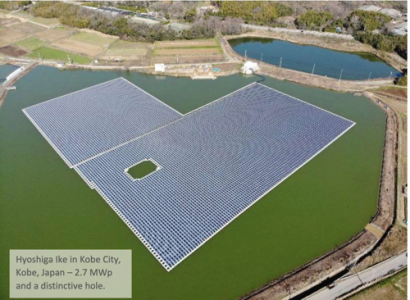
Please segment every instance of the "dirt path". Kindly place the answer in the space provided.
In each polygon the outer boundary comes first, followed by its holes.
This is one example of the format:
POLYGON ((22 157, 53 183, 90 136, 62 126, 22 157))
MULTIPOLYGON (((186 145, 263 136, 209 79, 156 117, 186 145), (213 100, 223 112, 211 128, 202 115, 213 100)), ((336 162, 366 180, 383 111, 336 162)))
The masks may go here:
POLYGON ((378 100, 388 105, 396 115, 398 124, 398 148, 397 185, 396 189, 397 205, 397 223, 407 229, 407 224, 405 224, 403 220, 407 220, 407 205, 406 201, 407 197, 407 187, 406 189, 407 181, 407 95, 401 91, 393 90, 378 90, 371 93, 378 100))

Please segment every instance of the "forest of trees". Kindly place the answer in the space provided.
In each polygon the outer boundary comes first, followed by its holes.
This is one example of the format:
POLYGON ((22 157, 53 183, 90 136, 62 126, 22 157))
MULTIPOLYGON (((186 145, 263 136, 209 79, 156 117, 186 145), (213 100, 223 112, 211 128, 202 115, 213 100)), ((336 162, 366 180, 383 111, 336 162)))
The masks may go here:
POLYGON ((363 43, 370 45, 376 49, 388 52, 392 52, 394 51, 398 53, 403 58, 407 59, 407 36, 392 36, 381 34, 360 31, 354 34, 355 39, 363 43))
POLYGON ((302 29, 309 29, 318 30, 322 31, 323 27, 333 20, 333 15, 329 12, 324 11, 320 12, 310 10, 305 13, 300 15, 299 15, 296 21, 297 26, 302 29))
POLYGON ((31 7, 31 12, 35 17, 54 18, 58 18, 63 25, 79 28, 89 28, 107 34, 118 36, 122 39, 133 41, 145 41, 149 42, 165 40, 186 39, 197 39, 214 37, 217 31, 229 34, 237 34, 241 32, 240 19, 231 18, 227 18, 223 21, 218 17, 213 16, 195 21, 190 29, 177 32, 160 24, 156 25, 150 25, 142 23, 135 23, 124 17, 108 17, 101 13, 85 9, 80 6, 59 2, 40 2, 31 7))
POLYGON ((366 11, 356 10, 349 15, 345 23, 345 26, 349 32, 366 31, 372 31, 377 29, 381 29, 385 24, 391 21, 391 17, 377 12, 372 12, 366 11))
POLYGON ((275 2, 253 1, 215 1, 215 4, 219 6, 218 16, 225 17, 241 18, 244 22, 249 23, 264 25, 269 25, 275 22, 276 19, 280 17, 292 15, 294 11, 289 7, 280 3, 275 2))

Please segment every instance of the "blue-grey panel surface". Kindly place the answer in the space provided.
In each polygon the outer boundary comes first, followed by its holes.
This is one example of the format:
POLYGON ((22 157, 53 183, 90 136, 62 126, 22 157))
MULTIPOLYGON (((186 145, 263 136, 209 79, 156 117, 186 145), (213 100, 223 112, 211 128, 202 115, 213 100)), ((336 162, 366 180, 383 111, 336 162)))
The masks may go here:
POLYGON ((174 122, 80 165, 75 168, 88 184, 96 189, 156 257, 166 269, 170 270, 269 191, 279 184, 353 126, 353 122, 259 84, 252 84, 181 118, 174 122), (133 181, 126 173, 126 169, 145 159, 152 159, 161 167, 142 180, 133 181))
POLYGON ((36 127, 70 167, 103 152, 142 135, 181 117, 179 113, 131 83, 122 78, 118 78, 98 85, 31 106, 23 110, 36 127))

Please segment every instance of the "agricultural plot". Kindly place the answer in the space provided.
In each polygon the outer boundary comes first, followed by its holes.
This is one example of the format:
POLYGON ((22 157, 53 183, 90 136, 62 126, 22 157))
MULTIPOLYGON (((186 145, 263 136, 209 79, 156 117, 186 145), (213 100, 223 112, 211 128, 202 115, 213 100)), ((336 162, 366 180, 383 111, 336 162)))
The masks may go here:
POLYGON ((12 18, 0 17, 0 26, 5 27, 11 26, 15 24, 17 24, 21 22, 20 20, 16 18, 12 18))
POLYGON ((4 29, 6 28, 1 28, 0 31, 0 40, 5 42, 8 43, 12 43, 19 40, 29 36, 30 34, 15 30, 9 29, 10 28, 4 29))
POLYGON ((180 49, 175 48, 171 49, 159 49, 155 50, 155 55, 162 56, 173 55, 177 55, 186 56, 193 55, 193 50, 195 54, 195 56, 210 55, 220 54, 220 52, 219 48, 196 48, 195 50, 187 48, 182 48, 180 49))
POLYGON ((118 39, 117 37, 110 36, 97 33, 81 32, 80 32, 69 37, 70 40, 80 41, 81 42, 97 46, 104 48, 108 47, 110 45, 118 39))
POLYGON ((223 52, 217 40, 215 39, 211 39, 209 40, 181 41, 156 42, 155 44, 154 59, 155 63, 191 63, 214 62, 223 61, 224 59, 223 52))
POLYGON ((17 45, 20 47, 21 47, 30 51, 43 47, 46 43, 45 41, 38 39, 34 37, 30 37, 23 40, 18 41, 16 44, 17 45))
POLYGON ((32 22, 44 25, 48 27, 52 27, 56 26, 61 25, 61 24, 58 19, 51 18, 47 18, 35 17, 31 15, 27 12, 23 11, 20 11, 13 13, 14 16, 25 19, 32 22))
POLYGON ((48 30, 36 33, 35 36, 39 38, 40 39, 50 42, 52 42, 56 40, 61 39, 65 37, 68 37, 72 32, 71 30, 53 29, 49 29, 51 30, 48 30))
POLYGON ((27 52, 23 50, 12 45, 7 45, 9 46, 1 47, 0 49, 0 53, 8 56, 17 57, 23 56, 27 54, 27 52))
POLYGON ((68 60, 68 55, 73 62, 73 63, 82 64, 89 64, 91 61, 91 59, 87 57, 80 55, 63 51, 60 50, 47 47, 43 47, 36 50, 27 56, 27 57, 35 59, 39 59, 41 56, 41 59, 59 61, 67 62, 68 60))
POLYGON ((191 48, 212 47, 219 47, 219 45, 216 39, 211 39, 207 40, 202 40, 182 41, 163 41, 157 42, 155 43, 155 47, 156 49, 169 48, 191 48))
POLYGON ((138 60, 143 57, 148 58, 150 51, 150 44, 144 43, 140 43, 118 40, 110 46, 101 57, 103 59, 113 60, 115 59, 134 60, 138 60))
POLYGON ((260 84, 251 84, 202 108, 182 116, 142 91, 138 91, 136 101, 130 101, 136 93, 129 93, 119 79, 24 109, 27 116, 65 161, 75 169, 91 188, 95 188, 168 272, 270 191, 303 166, 350 129, 356 123, 260 84), (129 168, 148 160, 157 165, 149 175, 136 181, 128 173, 129 168), (112 108, 106 101, 104 89, 108 84, 110 93, 116 95, 116 105, 112 108), (104 151, 108 144, 115 145, 119 136, 126 138, 130 133, 137 137, 104 151), (144 133, 139 125, 154 122, 161 127, 144 133), (107 103, 106 111, 107 117, 103 118, 95 110, 100 110, 107 103), (111 120, 110 132, 106 132, 105 119, 111 120), (127 108, 127 102, 133 103, 137 110, 127 108), (86 126, 94 129, 89 131, 80 130, 86 126), (152 117, 148 117, 141 110, 151 113, 152 117), (129 128, 137 125, 139 132, 129 128), (103 151, 93 157, 89 156, 98 151, 103 151), (153 105, 159 110, 146 108, 153 105), (123 118, 132 114, 135 118, 123 118), (124 120, 129 120, 125 127, 124 120), (146 97, 140 98, 142 92, 146 97))
POLYGON ((20 31, 27 34, 32 34, 46 30, 47 29, 43 26, 38 25, 28 22, 21 22, 17 24, 10 27, 11 29, 20 31))
POLYGON ((86 56, 93 57, 99 54, 103 51, 103 48, 98 46, 93 45, 89 43, 85 43, 80 41, 69 39, 63 39, 54 42, 50 45, 63 50, 86 55, 86 56))

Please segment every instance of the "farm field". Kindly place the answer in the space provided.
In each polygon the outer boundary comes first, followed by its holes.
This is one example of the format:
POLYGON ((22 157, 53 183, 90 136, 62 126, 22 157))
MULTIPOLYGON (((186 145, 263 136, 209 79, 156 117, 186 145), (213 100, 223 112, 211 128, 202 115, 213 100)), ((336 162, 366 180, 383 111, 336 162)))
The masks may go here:
POLYGON ((37 49, 44 46, 46 43, 45 41, 38 39, 34 37, 30 37, 19 41, 15 44, 21 47, 30 51, 37 49))
POLYGON ((49 30, 47 30, 42 32, 36 33, 35 36, 39 38, 47 41, 50 42, 69 36, 72 32, 71 30, 53 29, 49 30))
POLYGON ((111 36, 95 33, 82 32, 71 35, 68 40, 73 40, 78 41, 105 48, 109 46, 111 44, 119 38, 111 36))
POLYGON ((15 46, 11 45, 8 45, 0 48, 0 53, 5 55, 10 56, 19 57, 27 54, 27 52, 15 46))
POLYGON ((114 61, 115 60, 125 60, 133 63, 137 65, 150 65, 151 49, 152 44, 147 43, 143 43, 131 42, 121 40, 117 40, 112 44, 109 47, 100 57, 101 59, 106 60, 114 61))
POLYGON ((25 19, 32 22, 38 23, 43 25, 52 27, 60 25, 60 23, 58 19, 48 18, 35 17, 31 15, 27 12, 21 11, 13 13, 12 14, 12 15, 25 19))
POLYGON ((212 47, 219 47, 219 45, 216 39, 207 39, 209 40, 205 40, 175 41, 163 41, 155 42, 155 47, 156 49, 167 48, 191 48, 212 47))
POLYGON ((32 34, 43 31, 48 30, 45 27, 28 22, 21 22, 19 23, 14 25, 10 27, 13 30, 17 30, 27 34, 32 34))
MULTIPOLYGON (((252 76, 233 75, 207 81, 194 81, 188 78, 158 77, 139 73, 77 70, 60 70, 40 65, 16 83, 17 90, 9 94, 0 111, 0 125, 3 129, 1 158, 5 163, 0 169, 0 180, 4 185, 0 214, 0 230, 4 238, 0 244, 0 251, 7 252, 9 248, 52 249, 132 249, 133 299, 177 299, 182 300, 235 299, 292 270, 341 244, 363 229, 377 208, 381 162, 384 139, 385 114, 364 96, 322 90, 267 78, 264 84, 345 117, 357 123, 351 130, 264 197, 170 272, 166 271, 97 193, 88 187, 75 171, 69 169, 22 112, 23 108, 121 76, 129 80, 182 113, 191 111, 259 79, 252 76)), ((3 254, 0 258, 0 298, 7 298, 9 294, 8 256, 3 254)))
POLYGON ((222 61, 224 60, 223 52, 217 40, 215 39, 210 39, 208 40, 182 41, 176 41, 156 42, 154 45, 155 48, 154 53, 154 59, 155 63, 198 63, 205 62, 203 63, 222 61))
POLYGON ((93 57, 99 54, 103 51, 103 48, 101 47, 75 40, 69 39, 63 39, 54 42, 50 45, 63 50, 85 55, 91 57, 93 57))
POLYGON ((0 40, 7 43, 11 43, 29 36, 29 34, 21 32, 21 31, 14 30, 7 28, 1 28, 0 31, 0 40))
POLYGON ((31 53, 31 54, 27 55, 27 57, 35 59, 39 59, 39 54, 43 59, 47 60, 51 60, 67 62, 68 58, 67 56, 68 54, 70 58, 74 63, 81 64, 89 64, 91 61, 91 59, 87 57, 76 54, 63 51, 60 50, 47 47, 42 47, 31 53))

